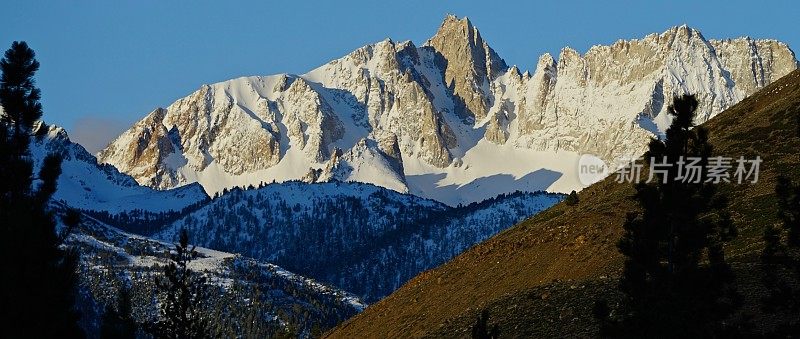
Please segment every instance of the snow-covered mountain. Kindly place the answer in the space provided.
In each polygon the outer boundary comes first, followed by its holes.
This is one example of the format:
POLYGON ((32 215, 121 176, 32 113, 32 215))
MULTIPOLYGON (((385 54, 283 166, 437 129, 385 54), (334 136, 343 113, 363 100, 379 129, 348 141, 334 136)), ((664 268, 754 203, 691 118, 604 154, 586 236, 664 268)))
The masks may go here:
POLYGON ((121 173, 111 165, 98 163, 97 159, 81 146, 71 141, 63 128, 57 126, 40 124, 38 128, 47 129, 31 138, 30 150, 34 165, 38 168, 47 154, 59 154, 62 158, 61 174, 58 180, 57 190, 53 197, 53 201, 60 201, 71 207, 84 210, 101 211, 114 214, 136 210, 150 213, 177 212, 191 205, 201 203, 209 198, 198 184, 191 184, 169 190, 158 190, 140 185, 128 175, 121 173))
POLYGON ((607 160, 642 152, 649 137, 661 133, 670 121, 665 113, 673 94, 694 93, 701 103, 697 120, 701 123, 797 67, 797 59, 788 46, 778 41, 741 38, 730 40, 708 40, 697 29, 681 26, 639 39, 592 47, 584 55, 565 47, 557 58, 545 53, 531 74, 507 65, 466 18, 447 17, 433 37, 419 47, 410 41, 398 42, 389 39, 364 47, 302 75, 283 74, 240 78, 205 86, 165 108, 154 110, 99 153, 100 162, 112 164, 144 185, 162 189, 198 182, 211 194, 228 187, 298 179, 310 181, 342 180, 366 182, 455 205, 517 190, 545 190, 566 192, 580 187, 576 173, 578 155, 590 153, 607 160))
POLYGON ((287 269, 354 293, 369 302, 377 301, 422 271, 433 268, 457 255, 468 248, 560 201, 564 195, 539 192, 504 195, 483 202, 456 208, 434 201, 369 184, 341 182, 318 183, 286 182, 245 190, 235 188, 168 225, 153 237, 171 242, 182 228, 189 230, 197 244, 213 249, 236 253, 277 264, 287 269))

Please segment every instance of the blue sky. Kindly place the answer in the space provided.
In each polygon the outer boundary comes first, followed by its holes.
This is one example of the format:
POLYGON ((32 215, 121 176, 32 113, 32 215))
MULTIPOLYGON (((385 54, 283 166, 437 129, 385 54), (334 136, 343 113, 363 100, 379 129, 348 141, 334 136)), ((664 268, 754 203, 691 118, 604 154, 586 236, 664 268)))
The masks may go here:
POLYGON ((42 66, 36 80, 42 90, 46 121, 66 127, 72 137, 93 150, 156 107, 163 107, 197 89, 200 85, 247 75, 265 75, 284 72, 302 73, 364 45, 390 37, 395 40, 410 40, 420 44, 433 34, 447 13, 469 17, 492 47, 510 64, 519 65, 521 69, 532 69, 540 55, 548 51, 556 56, 562 47, 570 46, 583 53, 592 45, 639 37, 685 23, 700 30, 708 38, 747 36, 782 40, 794 48, 800 48, 800 5, 795 1, 694 1, 521 1, 517 2, 479 1, 295 1, 278 2, 208 1, 17 1, 0 4, 0 47, 5 50, 13 40, 25 40, 35 49, 42 66))

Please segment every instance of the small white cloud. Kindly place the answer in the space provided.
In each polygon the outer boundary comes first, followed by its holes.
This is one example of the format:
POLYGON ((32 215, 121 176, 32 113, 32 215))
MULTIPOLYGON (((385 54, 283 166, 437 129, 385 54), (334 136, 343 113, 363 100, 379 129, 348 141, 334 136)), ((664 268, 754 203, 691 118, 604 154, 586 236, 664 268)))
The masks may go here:
POLYGON ((91 153, 95 154, 106 147, 112 141, 123 132, 129 128, 131 124, 129 122, 106 117, 94 116, 84 116, 75 121, 72 129, 68 131, 71 140, 80 144, 91 153))

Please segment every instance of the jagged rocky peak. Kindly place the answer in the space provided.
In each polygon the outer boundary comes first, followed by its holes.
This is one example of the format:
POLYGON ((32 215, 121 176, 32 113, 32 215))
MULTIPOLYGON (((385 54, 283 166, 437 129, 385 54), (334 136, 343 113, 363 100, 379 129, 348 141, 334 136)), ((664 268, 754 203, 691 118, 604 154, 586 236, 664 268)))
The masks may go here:
POLYGON ((742 37, 734 39, 709 40, 723 66, 731 72, 732 80, 749 95, 798 67, 794 52, 784 43, 770 39, 752 39, 748 37, 742 37))
POLYGON ((665 112, 673 96, 688 93, 697 95, 701 104, 698 110, 697 123, 701 123, 798 66, 794 55, 786 45, 761 43, 767 47, 760 48, 758 42, 749 48, 726 47, 730 52, 724 53, 721 45, 736 45, 707 40, 699 30, 683 25, 670 28, 661 33, 649 35, 641 39, 620 40, 610 45, 593 46, 583 55, 571 48, 563 48, 556 63, 547 55, 540 58, 536 71, 527 85, 524 109, 516 111, 519 118, 516 145, 539 150, 561 150, 595 154, 610 160, 620 156, 636 154, 643 149, 644 140, 664 132, 671 119, 665 112), (770 79, 759 74, 770 74, 774 72, 770 79), (775 62, 764 62, 759 60, 771 60, 774 56, 775 62))
MULTIPOLYGON (((697 120, 699 124, 798 67, 795 55, 785 44, 771 40, 737 39, 708 41, 698 30, 681 25, 641 38, 592 47, 584 54, 567 46, 556 59, 550 54, 541 55, 532 73, 508 66, 483 39, 469 19, 447 16, 435 35, 418 48, 413 42, 387 39, 363 47, 301 75, 284 74, 240 78, 206 86, 162 110, 152 112, 100 153, 100 160, 114 165, 146 185, 163 189, 198 181, 210 194, 235 186, 300 179, 311 181, 340 180, 360 181, 457 203, 483 199, 488 196, 461 198, 470 188, 452 190, 507 171, 499 165, 485 159, 490 154, 513 154, 535 158, 528 173, 545 167, 562 174, 549 188, 567 192, 574 189, 575 169, 568 161, 539 160, 539 154, 575 154, 593 154, 612 161, 620 156, 639 155, 653 136, 659 136, 671 122, 666 110, 673 96, 692 92, 701 101, 697 120)), ((530 182, 529 188, 541 189, 538 183, 530 182)))
MULTIPOLYGON (((396 135, 401 153, 405 156, 418 158, 427 163, 440 168, 448 166, 451 160, 451 155, 448 149, 457 146, 451 127, 441 116, 441 110, 447 110, 447 107, 437 107, 434 103, 435 98, 433 84, 442 84, 442 71, 435 68, 426 51, 422 51, 409 41, 397 43, 390 39, 362 47, 342 58, 335 60, 302 76, 327 88, 346 91, 348 99, 353 100, 347 104, 351 112, 336 112, 341 115, 354 117, 356 124, 369 130, 373 135, 370 139, 377 140, 375 136, 387 131, 396 135), (426 60, 421 59, 424 52, 426 60)), ((443 92, 439 103, 445 103, 451 99, 443 92)))
POLYGON ((319 80, 327 86, 340 87, 351 85, 353 80, 362 81, 372 78, 390 78, 409 69, 414 64, 419 62, 416 46, 410 41, 396 42, 388 38, 379 42, 361 47, 342 58, 333 61, 309 73, 314 78, 319 80))
MULTIPOLYGON (((620 40, 610 45, 598 45, 591 47, 582 58, 589 68, 586 75, 587 80, 598 86, 604 86, 614 82, 630 83, 660 72, 671 62, 686 63, 696 61, 701 61, 707 63, 714 63, 713 49, 700 32, 696 29, 684 25, 672 27, 660 34, 650 34, 642 39, 620 40), (619 67, 625 65, 624 69, 619 67)), ((568 57, 576 60, 581 58, 580 54, 574 50, 570 49, 565 51, 568 57)), ((561 60, 564 56, 563 50, 559 59, 559 69, 561 69, 561 60)))
POLYGON ((380 136, 377 139, 380 150, 387 156, 393 159, 398 162, 402 165, 402 155, 400 150, 399 145, 398 139, 396 134, 390 132, 384 133, 380 136))
POLYGON ((533 92, 527 95, 534 99, 531 103, 536 106, 541 107, 543 103, 542 101, 555 84, 558 74, 558 66, 553 56, 549 53, 544 53, 539 59, 534 74, 530 76, 533 92))
POLYGON ((538 60, 536 68, 532 76, 527 71, 523 76, 526 86, 516 112, 518 120, 518 132, 522 135, 530 135, 534 130, 545 128, 545 126, 542 122, 545 106, 557 80, 558 68, 556 61, 550 53, 544 53, 538 60))
POLYGON ((704 41, 706 40, 698 29, 691 27, 686 24, 681 25, 672 27, 660 35, 663 36, 671 36, 675 39, 679 40, 696 38, 704 41))
POLYGON ((564 47, 560 52, 557 65, 558 71, 560 78, 571 79, 575 80, 581 85, 586 85, 589 75, 587 60, 584 59, 578 51, 570 47, 564 47))
POLYGON ((292 83, 295 78, 295 77, 290 76, 287 74, 280 74, 273 89, 273 92, 285 92, 289 87, 292 83))
POLYGON ((445 82, 459 101, 456 110, 463 117, 469 117, 479 120, 487 116, 489 108, 492 104, 491 92, 484 90, 493 79, 505 72, 507 65, 497 54, 482 38, 477 28, 473 26, 467 17, 460 19, 452 15, 448 15, 435 35, 424 44, 431 47, 442 56, 445 75, 445 82))
POLYGON ((156 108, 143 119, 135 124, 132 128, 125 132, 97 155, 101 162, 105 159, 113 159, 115 164, 121 171, 130 175, 143 185, 160 188, 166 188, 173 187, 179 184, 179 179, 170 173, 164 164, 167 157, 176 150, 168 137, 169 132, 162 123, 167 113, 165 108, 156 108))

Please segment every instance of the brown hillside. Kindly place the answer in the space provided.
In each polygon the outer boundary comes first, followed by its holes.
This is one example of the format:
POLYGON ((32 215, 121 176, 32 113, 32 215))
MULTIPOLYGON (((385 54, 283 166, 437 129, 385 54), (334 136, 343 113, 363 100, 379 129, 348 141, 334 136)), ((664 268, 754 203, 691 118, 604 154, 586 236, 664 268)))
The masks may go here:
MULTIPOLYGON (((632 185, 615 183, 613 176, 582 191, 579 205, 571 206, 562 203, 479 244, 444 265, 419 275, 392 294, 341 325, 327 335, 333 338, 382 337, 468 336, 469 328, 481 308, 491 309, 490 323, 499 323, 502 336, 591 336, 595 330, 590 311, 594 298, 613 293, 622 262, 616 248, 625 214, 632 210, 632 185)), ((790 173, 798 180, 798 139, 794 137, 795 117, 800 111, 800 71, 795 71, 722 113, 707 123, 716 153, 728 156, 762 157, 760 180, 757 184, 724 186, 731 199, 731 212, 740 232, 739 237, 725 250, 738 271, 751 273, 762 245, 761 237, 764 225, 776 223, 773 190, 777 173, 790 173)), ((757 279, 751 275, 740 279, 740 285, 755 286, 757 279)))

